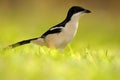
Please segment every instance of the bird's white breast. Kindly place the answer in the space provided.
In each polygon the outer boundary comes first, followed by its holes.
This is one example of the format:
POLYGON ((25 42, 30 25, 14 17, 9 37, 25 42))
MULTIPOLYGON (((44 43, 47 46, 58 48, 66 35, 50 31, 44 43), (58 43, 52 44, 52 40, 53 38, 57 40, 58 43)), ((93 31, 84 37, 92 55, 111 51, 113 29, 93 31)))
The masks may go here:
POLYGON ((59 36, 59 42, 62 42, 60 43, 64 46, 63 47, 67 45, 74 37, 77 31, 78 27, 78 23, 80 15, 80 13, 76 13, 78 14, 73 15, 70 21, 66 24, 64 29, 62 31, 58 36, 59 36))
MULTIPOLYGON (((66 24, 66 26, 63 30, 63 35, 67 42, 71 41, 74 37, 77 31, 78 27, 78 20, 77 22, 73 21, 70 21, 70 22, 66 24)), ((62 33, 61 32, 61 34, 62 34, 62 33)))

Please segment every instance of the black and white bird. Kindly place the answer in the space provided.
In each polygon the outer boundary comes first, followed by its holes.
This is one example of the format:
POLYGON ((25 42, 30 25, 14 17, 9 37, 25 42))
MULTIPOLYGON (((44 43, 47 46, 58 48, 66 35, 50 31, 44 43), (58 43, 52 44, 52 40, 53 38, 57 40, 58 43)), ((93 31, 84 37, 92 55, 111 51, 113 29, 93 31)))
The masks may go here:
POLYGON ((21 41, 11 45, 8 47, 12 47, 12 48, 22 45, 27 44, 33 42, 31 43, 35 43, 41 46, 46 46, 50 48, 64 49, 67 45, 74 37, 76 33, 77 32, 79 19, 81 16, 82 15, 85 13, 91 13, 91 11, 78 6, 72 6, 69 10, 67 14, 67 18, 66 16, 65 20, 58 24, 52 27, 47 31, 40 37, 26 40, 21 41))

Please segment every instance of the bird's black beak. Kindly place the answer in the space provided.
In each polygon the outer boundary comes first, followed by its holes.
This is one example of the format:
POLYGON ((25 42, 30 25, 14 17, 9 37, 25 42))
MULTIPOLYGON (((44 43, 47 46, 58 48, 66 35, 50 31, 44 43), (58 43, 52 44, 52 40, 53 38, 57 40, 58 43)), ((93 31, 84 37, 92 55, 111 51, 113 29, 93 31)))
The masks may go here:
POLYGON ((87 13, 91 13, 91 11, 90 10, 86 10, 83 12, 87 13))

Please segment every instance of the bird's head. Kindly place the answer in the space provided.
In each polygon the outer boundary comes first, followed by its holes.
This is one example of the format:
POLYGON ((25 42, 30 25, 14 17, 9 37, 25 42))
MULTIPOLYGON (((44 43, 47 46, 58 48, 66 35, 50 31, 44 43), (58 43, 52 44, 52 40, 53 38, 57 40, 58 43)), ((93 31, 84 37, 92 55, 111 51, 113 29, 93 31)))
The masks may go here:
POLYGON ((72 15, 80 12, 85 13, 91 13, 91 11, 78 6, 74 6, 70 8, 68 12, 68 13, 72 15))
POLYGON ((87 13, 91 13, 91 11, 78 6, 72 6, 69 10, 67 16, 67 18, 71 18, 74 14, 81 13, 79 14, 87 13))

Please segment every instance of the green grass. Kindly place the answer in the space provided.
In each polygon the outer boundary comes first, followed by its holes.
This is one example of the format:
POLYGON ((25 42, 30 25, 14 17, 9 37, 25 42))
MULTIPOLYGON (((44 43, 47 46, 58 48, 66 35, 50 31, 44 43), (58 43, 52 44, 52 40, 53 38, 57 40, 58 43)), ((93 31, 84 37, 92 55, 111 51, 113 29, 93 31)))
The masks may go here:
POLYGON ((51 50, 45 47, 40 47, 32 44, 28 45, 20 47, 13 49, 0 50, 0 80, 10 80, 8 79, 15 80, 119 80, 120 78, 120 55, 113 51, 109 50, 100 49, 98 50, 94 50, 87 48, 81 48, 81 52, 79 52, 72 50, 70 46, 66 49, 63 51, 55 50, 51 50))

